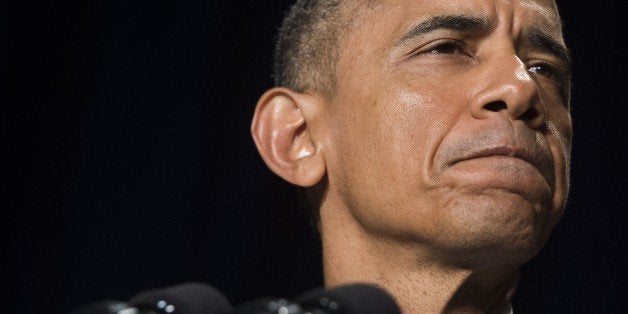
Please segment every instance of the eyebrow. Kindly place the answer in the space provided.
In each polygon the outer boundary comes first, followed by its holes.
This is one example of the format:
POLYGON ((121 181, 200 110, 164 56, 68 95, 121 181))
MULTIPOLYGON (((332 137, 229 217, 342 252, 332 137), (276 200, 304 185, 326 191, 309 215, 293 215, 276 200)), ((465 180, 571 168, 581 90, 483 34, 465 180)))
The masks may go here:
POLYGON ((399 46, 408 40, 420 37, 430 32, 441 29, 451 30, 461 32, 476 32, 483 31, 489 28, 492 24, 486 19, 481 17, 469 15, 437 15, 415 25, 407 32, 400 39, 394 46, 399 46))
POLYGON ((571 59, 569 49, 563 44, 556 40, 546 32, 538 28, 532 27, 524 30, 524 34, 523 38, 525 42, 534 47, 543 51, 554 55, 560 59, 566 64, 568 68, 571 68, 571 59))
MULTIPOLYGON (((402 46, 406 41, 417 38, 436 30, 443 29, 456 31, 465 33, 482 32, 486 31, 494 25, 494 22, 482 17, 473 15, 462 14, 458 15, 437 15, 415 25, 407 32, 400 39, 394 46, 402 46)), ((571 59, 569 50, 566 46, 555 39, 545 31, 540 28, 534 27, 524 30, 524 38, 525 42, 543 51, 554 55, 563 61, 567 66, 569 72, 571 72, 571 59)))

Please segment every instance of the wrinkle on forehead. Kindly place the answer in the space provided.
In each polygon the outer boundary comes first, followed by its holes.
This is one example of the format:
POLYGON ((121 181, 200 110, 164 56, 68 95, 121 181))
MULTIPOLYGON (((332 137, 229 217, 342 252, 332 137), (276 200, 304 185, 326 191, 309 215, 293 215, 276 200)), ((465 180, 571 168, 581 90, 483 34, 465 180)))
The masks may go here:
MULTIPOLYGON (((470 8, 480 8, 486 5, 491 5, 491 3, 500 2, 503 4, 520 6, 532 11, 536 12, 543 17, 543 19, 553 24, 551 26, 561 30, 562 26, 558 12, 558 6, 554 0, 469 0, 439 0, 439 2, 444 3, 447 8, 455 10, 466 11, 470 8)), ((402 6, 407 5, 409 1, 387 0, 364 0, 356 7, 350 7, 351 9, 345 12, 352 15, 356 14, 356 10, 372 10, 381 9, 384 4, 391 6, 402 6)), ((432 0, 415 0, 413 5, 420 7, 424 6, 434 8, 432 0)))
POLYGON ((533 28, 540 30, 549 35, 564 46, 564 42, 562 34, 562 25, 555 1, 550 0, 404 0, 358 0, 346 2, 343 8, 345 16, 349 21, 346 25, 340 51, 342 56, 351 59, 358 55, 376 51, 383 52, 393 48, 395 43, 415 24, 432 16, 447 14, 458 14, 473 15, 503 25, 511 30, 513 36, 517 37, 533 28), (381 44, 371 35, 377 33, 377 37, 388 37, 381 44))
POLYGON ((547 1, 541 0, 500 0, 503 2, 510 2, 508 3, 516 2, 518 6, 524 9, 528 14, 533 13, 537 15, 537 21, 539 16, 545 23, 539 25, 535 25, 535 27, 543 29, 547 32, 552 33, 557 37, 562 39, 562 25, 557 6, 554 0, 547 1))
MULTIPOLYGON (((539 12, 545 12, 548 14, 547 17, 549 19, 553 19, 558 17, 558 8, 554 0, 518 0, 520 5, 539 12)), ((511 0, 502 0, 505 1, 513 1, 511 0)))
POLYGON ((531 27, 542 30, 553 37, 564 45, 562 30, 562 24, 556 2, 552 0, 441 0, 437 1, 425 0, 404 1, 394 0, 364 0, 358 8, 354 7, 349 13, 355 16, 368 16, 372 14, 383 14, 389 18, 392 11, 401 11, 399 23, 395 32, 399 33, 411 26, 405 23, 415 23, 417 18, 420 19, 439 14, 470 14, 480 16, 484 16, 490 20, 497 22, 501 19, 507 19, 499 23, 506 23, 515 36, 531 27))

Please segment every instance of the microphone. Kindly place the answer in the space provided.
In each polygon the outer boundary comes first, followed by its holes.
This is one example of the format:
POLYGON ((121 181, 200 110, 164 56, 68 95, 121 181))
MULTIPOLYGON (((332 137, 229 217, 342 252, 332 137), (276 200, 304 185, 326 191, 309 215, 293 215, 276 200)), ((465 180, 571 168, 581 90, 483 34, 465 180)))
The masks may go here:
POLYGON ((233 309, 227 298, 219 291, 212 287, 195 281, 168 287, 148 290, 137 294, 127 301, 106 300, 87 305, 72 311, 67 314, 401 314, 400 310, 392 296, 382 289, 372 285, 361 283, 341 286, 329 289, 319 288, 307 291, 293 300, 282 298, 264 298, 246 302, 233 309))
POLYGON ((345 314, 402 314, 393 297, 384 290, 373 285, 363 283, 340 286, 332 289, 323 289, 321 288, 308 291, 295 299, 303 308, 320 310, 324 313, 345 314))
POLYGON ((311 290, 304 293, 292 301, 282 298, 264 298, 247 302, 235 308, 234 314, 401 314, 400 310, 392 296, 382 289, 372 285, 361 283, 341 286, 329 289, 320 288, 311 290))
POLYGON ((148 290, 135 295, 127 302, 108 300, 98 302, 85 306, 79 308, 68 313, 69 314, 216 314, 231 313, 232 308, 227 298, 220 292, 216 289, 208 285, 197 282, 189 282, 173 286, 148 290))
POLYGON ((124 313, 125 310, 132 309, 132 307, 126 303, 121 301, 113 300, 103 300, 96 302, 81 306, 75 309, 69 311, 67 314, 113 314, 124 313))
POLYGON ((194 282, 190 282, 169 287, 158 289, 154 289, 139 293, 130 299, 129 303, 138 309, 140 314, 202 314, 225 313, 230 312, 232 308, 226 297, 220 292, 214 288, 202 283, 194 282))

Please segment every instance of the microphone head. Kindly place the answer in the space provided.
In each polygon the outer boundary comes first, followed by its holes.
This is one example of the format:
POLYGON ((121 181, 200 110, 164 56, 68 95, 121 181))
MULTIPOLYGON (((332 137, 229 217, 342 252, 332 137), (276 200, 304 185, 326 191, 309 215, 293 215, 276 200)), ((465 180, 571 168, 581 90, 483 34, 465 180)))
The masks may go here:
POLYGON ((69 311, 67 314, 116 314, 124 310, 129 308, 128 304, 120 301, 114 300, 104 300, 93 303, 91 303, 69 311))
POLYGON ((168 287, 149 290, 140 293, 132 297, 129 301, 130 304, 136 307, 141 311, 148 311, 152 313, 167 314, 195 314, 230 313, 232 309, 231 305, 227 298, 220 292, 216 289, 206 284, 195 282, 190 282, 168 287))
POLYGON ((393 297, 384 290, 373 285, 360 283, 358 284, 345 285, 330 289, 325 289, 321 288, 308 291, 296 298, 295 301, 304 308, 320 309, 324 313, 347 314, 359 313, 362 314, 402 314, 393 297))

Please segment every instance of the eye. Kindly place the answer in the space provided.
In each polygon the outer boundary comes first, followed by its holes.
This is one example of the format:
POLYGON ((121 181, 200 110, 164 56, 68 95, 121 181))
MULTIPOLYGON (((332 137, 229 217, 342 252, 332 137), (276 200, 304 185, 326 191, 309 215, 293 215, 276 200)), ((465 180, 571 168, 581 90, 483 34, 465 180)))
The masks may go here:
POLYGON ((546 63, 536 63, 529 66, 528 67, 528 72, 544 76, 549 78, 556 79, 558 75, 558 72, 555 67, 546 63))
POLYGON ((445 41, 447 42, 442 42, 435 45, 434 45, 426 50, 427 53, 438 54, 464 54, 465 52, 461 44, 453 41, 445 41))

